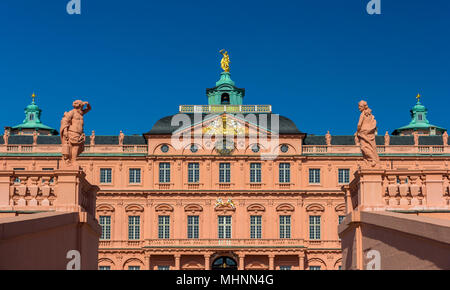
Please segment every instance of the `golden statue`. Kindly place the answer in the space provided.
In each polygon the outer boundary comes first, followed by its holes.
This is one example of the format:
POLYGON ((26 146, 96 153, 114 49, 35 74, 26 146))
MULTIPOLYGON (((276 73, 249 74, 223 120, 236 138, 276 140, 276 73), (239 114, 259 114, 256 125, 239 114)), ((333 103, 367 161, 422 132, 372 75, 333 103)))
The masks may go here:
POLYGON ((228 53, 228 52, 223 49, 219 51, 223 56, 222 60, 221 61, 221 67, 224 71, 225 72, 229 72, 230 70, 230 59, 228 53))

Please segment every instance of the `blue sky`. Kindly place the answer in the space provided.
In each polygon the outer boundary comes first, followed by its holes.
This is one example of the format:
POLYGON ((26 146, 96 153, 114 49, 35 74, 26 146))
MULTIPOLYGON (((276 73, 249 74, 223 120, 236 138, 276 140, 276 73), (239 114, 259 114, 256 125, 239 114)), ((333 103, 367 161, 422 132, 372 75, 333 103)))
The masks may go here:
POLYGON ((38 105, 43 109, 42 122, 58 129, 64 111, 70 110, 72 101, 77 98, 89 101, 94 109, 86 116, 85 132, 95 129, 97 135, 116 135, 121 129, 127 134, 139 134, 149 131, 158 118, 177 113, 179 104, 207 104, 205 88, 214 86, 220 75, 220 49, 225 48, 230 53, 232 78, 238 86, 246 89, 245 104, 272 104, 274 112, 291 118, 301 131, 313 134, 354 134, 359 115, 357 101, 366 99, 377 120, 380 134, 407 124, 410 120, 409 111, 414 104, 417 93, 422 93, 422 102, 429 109, 429 120, 436 125, 450 129, 450 120, 447 113, 450 103, 450 0, 381 0, 382 15, 367 15, 366 8, 367 0, 331 0, 253 1, 249 0, 207 1, 82 0, 82 15, 67 15, 65 7, 69 0, 0 0, 0 94, 2 102, 0 127, 20 124, 24 117, 23 108, 30 103, 32 91, 36 92, 38 105))

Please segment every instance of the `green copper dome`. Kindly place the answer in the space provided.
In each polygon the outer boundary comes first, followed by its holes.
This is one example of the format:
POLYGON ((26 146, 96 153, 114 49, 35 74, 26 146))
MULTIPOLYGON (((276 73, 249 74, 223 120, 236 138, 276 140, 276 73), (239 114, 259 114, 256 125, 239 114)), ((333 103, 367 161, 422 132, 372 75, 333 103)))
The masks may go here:
POLYGON ((35 93, 32 96, 32 103, 26 107, 24 111, 26 116, 22 124, 17 125, 11 128, 13 134, 33 134, 33 131, 37 131, 39 134, 46 135, 57 135, 58 131, 48 126, 43 124, 40 120, 41 115, 42 111, 35 102, 35 93))
POLYGON ((438 135, 443 134, 447 129, 433 125, 428 121, 427 116, 428 111, 425 106, 420 103, 420 94, 417 97, 417 102, 415 106, 410 110, 411 114, 411 120, 409 124, 405 126, 399 128, 393 131, 392 135, 410 135, 414 133, 412 132, 417 132, 421 134, 434 135, 438 135))

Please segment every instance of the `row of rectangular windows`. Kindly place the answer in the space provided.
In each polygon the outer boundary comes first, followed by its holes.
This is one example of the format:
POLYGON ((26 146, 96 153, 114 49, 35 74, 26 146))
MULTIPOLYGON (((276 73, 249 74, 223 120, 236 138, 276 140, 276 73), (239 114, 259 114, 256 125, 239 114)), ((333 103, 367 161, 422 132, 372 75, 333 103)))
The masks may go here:
MULTIPOLYGON (((158 265, 157 268, 159 270, 170 270, 170 266, 166 265, 158 265)), ((279 265, 279 270, 291 270, 292 268, 292 266, 286 265, 281 265, 280 267, 279 265)), ((140 270, 140 266, 128 266, 128 270, 140 270)), ((309 270, 321 270, 321 266, 309 266, 309 270)), ((111 267, 109 266, 99 266, 99 270, 111 270, 111 267)), ((339 269, 341 269, 341 266, 339 266, 339 269)))
MULTIPOLYGON (((232 216, 218 216, 218 239, 231 239, 232 227, 232 216)), ((140 240, 140 216, 128 216, 128 240, 140 240)), ((321 240, 321 216, 309 216, 309 238, 312 240, 321 240)), ((280 239, 287 239, 291 238, 291 215, 279 215, 279 235, 280 239)), ((170 216, 160 215, 158 217, 158 239, 170 239, 170 216)), ((258 215, 250 216, 250 238, 255 239, 262 239, 262 216, 258 215)), ((199 216, 195 215, 190 215, 187 220, 187 237, 190 239, 199 239, 199 216)), ((111 216, 99 216, 99 222, 101 226, 101 240, 107 240, 111 239, 111 216)), ((344 217, 345 216, 339 216, 338 222, 341 223, 344 217)))
MULTIPOLYGON (((188 163, 188 183, 199 183, 200 175, 199 163, 188 163)), ((219 183, 229 183, 231 180, 231 176, 230 163, 220 163, 219 168, 219 183)), ((279 163, 279 183, 290 183, 291 176, 289 163, 279 163)), ((159 183, 170 183, 170 163, 159 163, 159 183)), ((250 163, 250 183, 261 183, 261 163, 250 163)), ((129 168, 129 184, 141 183, 141 169, 137 168, 129 168)), ((100 182, 105 184, 112 183, 112 168, 100 168, 100 182)), ((309 169, 309 184, 321 184, 321 178, 320 169, 313 169, 309 169)), ((350 169, 338 169, 338 183, 343 184, 349 183, 350 175, 350 169)))

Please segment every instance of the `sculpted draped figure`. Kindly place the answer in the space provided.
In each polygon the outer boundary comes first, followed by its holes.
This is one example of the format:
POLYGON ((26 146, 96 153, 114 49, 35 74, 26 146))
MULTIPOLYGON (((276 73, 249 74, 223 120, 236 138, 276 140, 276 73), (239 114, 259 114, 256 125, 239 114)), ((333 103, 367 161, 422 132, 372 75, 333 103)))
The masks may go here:
POLYGON ((77 158, 84 150, 85 136, 83 129, 84 121, 83 116, 92 109, 88 102, 84 102, 80 100, 73 101, 73 108, 70 112, 65 112, 63 117, 61 121, 60 134, 61 134, 62 152, 63 160, 68 164, 73 164, 77 158))
POLYGON ((365 162, 372 167, 375 167, 379 161, 379 157, 376 148, 375 137, 376 129, 377 131, 376 120, 372 114, 371 110, 368 106, 366 101, 363 100, 359 102, 360 117, 359 121, 355 135, 355 139, 357 145, 359 145, 365 162))
POLYGON ((219 51, 223 56, 222 60, 221 61, 221 67, 225 72, 229 72, 230 70, 230 60, 228 52, 223 49, 219 51))

